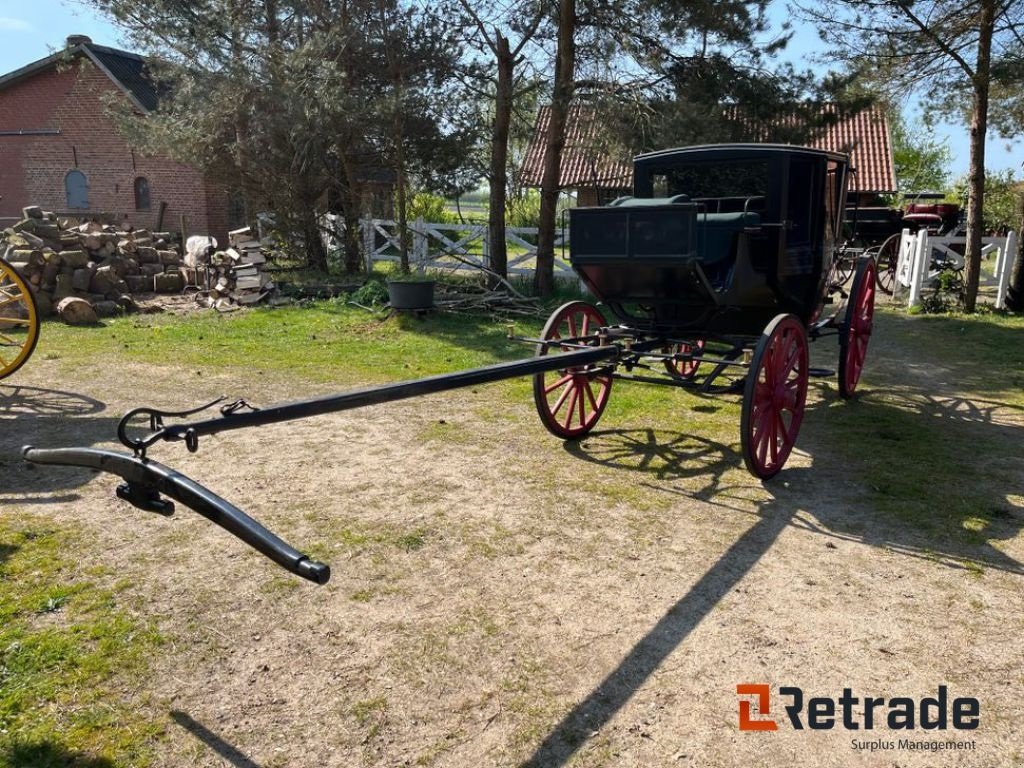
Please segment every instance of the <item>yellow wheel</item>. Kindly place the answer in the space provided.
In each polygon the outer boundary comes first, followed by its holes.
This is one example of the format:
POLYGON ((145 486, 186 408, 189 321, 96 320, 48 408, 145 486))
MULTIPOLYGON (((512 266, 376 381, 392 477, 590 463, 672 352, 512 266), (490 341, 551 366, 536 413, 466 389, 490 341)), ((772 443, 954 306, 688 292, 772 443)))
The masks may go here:
POLYGON ((27 284, 9 263, 0 258, 0 379, 7 377, 19 369, 30 357, 38 341, 40 321, 35 301, 27 284))

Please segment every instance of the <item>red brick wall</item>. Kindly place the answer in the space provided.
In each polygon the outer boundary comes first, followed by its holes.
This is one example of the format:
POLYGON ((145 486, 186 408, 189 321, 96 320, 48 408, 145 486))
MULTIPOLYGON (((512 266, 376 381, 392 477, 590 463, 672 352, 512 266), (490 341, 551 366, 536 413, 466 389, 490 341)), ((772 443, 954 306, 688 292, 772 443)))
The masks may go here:
POLYGON ((49 210, 78 215, 107 214, 138 227, 156 227, 161 202, 167 203, 163 224, 164 230, 177 230, 184 214, 187 233, 226 237, 226 199, 213 192, 209 193, 201 171, 158 156, 146 157, 133 150, 105 113, 105 100, 110 93, 119 98, 127 98, 119 88, 87 59, 81 58, 64 71, 45 70, 0 91, 0 131, 59 129, 60 135, 0 136, 0 217, 18 217, 23 206, 33 204, 49 210), (65 189, 65 175, 75 167, 86 175, 89 189, 89 211, 68 211, 65 189), (149 181, 151 210, 135 210, 134 180, 140 175, 149 181))

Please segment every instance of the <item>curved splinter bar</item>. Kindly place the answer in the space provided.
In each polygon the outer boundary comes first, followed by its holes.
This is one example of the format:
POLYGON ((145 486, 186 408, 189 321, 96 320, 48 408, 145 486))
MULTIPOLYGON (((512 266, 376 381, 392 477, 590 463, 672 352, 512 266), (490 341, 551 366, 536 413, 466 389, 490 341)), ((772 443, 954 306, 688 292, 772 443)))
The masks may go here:
POLYGON ((123 478, 126 482, 117 489, 117 495, 142 509, 166 515, 173 514, 173 504, 160 498, 161 493, 180 502, 224 529, 292 573, 322 585, 330 579, 329 565, 314 561, 288 544, 241 510, 198 483, 173 469, 154 461, 108 450, 83 448, 39 449, 28 446, 21 452, 27 461, 38 464, 77 466, 106 472, 123 478))

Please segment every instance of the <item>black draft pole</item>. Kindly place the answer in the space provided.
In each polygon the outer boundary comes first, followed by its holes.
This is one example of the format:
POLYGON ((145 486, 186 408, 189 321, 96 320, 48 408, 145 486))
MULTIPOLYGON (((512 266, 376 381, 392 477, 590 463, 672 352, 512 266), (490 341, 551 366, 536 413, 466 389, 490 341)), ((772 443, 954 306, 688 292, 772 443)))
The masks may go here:
POLYGON ((173 424, 162 428, 161 437, 167 440, 185 439, 188 432, 195 437, 233 430, 315 416, 508 379, 556 370, 593 364, 617 357, 621 350, 613 344, 557 354, 540 356, 524 360, 506 362, 450 374, 443 374, 419 379, 367 388, 336 395, 270 406, 256 410, 226 413, 216 418, 189 423, 173 424))

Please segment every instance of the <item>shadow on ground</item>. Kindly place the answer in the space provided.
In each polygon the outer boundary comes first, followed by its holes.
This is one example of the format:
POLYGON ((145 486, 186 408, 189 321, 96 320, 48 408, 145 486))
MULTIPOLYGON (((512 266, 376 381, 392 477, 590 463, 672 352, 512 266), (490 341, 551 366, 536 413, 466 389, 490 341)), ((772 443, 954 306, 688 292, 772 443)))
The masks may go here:
POLYGON ((88 470, 62 467, 37 468, 24 462, 21 452, 23 446, 52 447, 89 446, 115 439, 118 419, 104 415, 107 404, 78 393, 37 387, 0 385, 0 504, 48 504, 72 501, 78 498, 78 494, 66 493, 87 483, 96 474, 88 470))
POLYGON ((0 747, 0 765, 16 768, 115 768, 116 764, 104 758, 96 758, 82 753, 69 750, 62 746, 49 741, 27 743, 16 743, 10 746, 0 747))
POLYGON ((261 768, 258 764, 231 744, 184 712, 173 710, 170 715, 174 722, 184 729, 214 752, 228 764, 237 768, 261 768))
POLYGON ((771 497, 750 509, 750 502, 729 504, 735 490, 722 483, 725 470, 743 467, 738 450, 703 438, 654 429, 596 430, 581 442, 565 442, 566 452, 581 460, 640 474, 642 484, 659 491, 700 499, 735 513, 756 514, 757 520, 633 647, 616 668, 556 725, 523 765, 527 768, 554 768, 567 765, 590 734, 603 728, 738 582, 742 580, 788 526, 798 526, 824 536, 842 538, 958 568, 983 567, 1024 575, 1024 566, 992 545, 993 541, 1016 537, 1024 525, 1024 509, 1014 500, 1024 486, 1021 457, 1024 428, 997 416, 1018 412, 1016 406, 996 401, 909 392, 867 392, 851 402, 840 402, 830 393, 810 406, 797 445, 812 456, 813 468, 790 468, 762 486, 771 497), (834 488, 834 494, 811 493, 812 488, 834 488))

